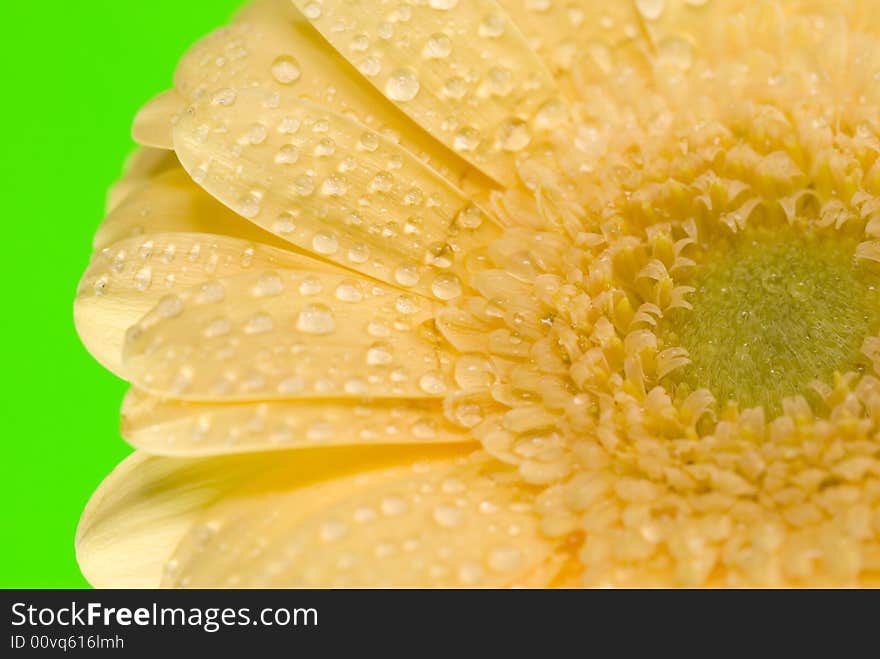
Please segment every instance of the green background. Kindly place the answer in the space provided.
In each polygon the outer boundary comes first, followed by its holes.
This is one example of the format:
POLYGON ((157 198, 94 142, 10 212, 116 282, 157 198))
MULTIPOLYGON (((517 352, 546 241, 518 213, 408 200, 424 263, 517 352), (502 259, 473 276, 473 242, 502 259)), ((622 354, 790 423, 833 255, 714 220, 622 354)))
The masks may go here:
POLYGON ((132 0, 21 2, 0 0, 0 64, 4 89, 0 104, 2 205, 6 242, 3 248, 2 388, 3 426, 0 484, 5 513, 0 551, 0 587, 87 587, 76 564, 73 541, 80 512, 100 480, 131 450, 118 435, 118 410, 126 386, 92 360, 75 335, 71 311, 76 286, 89 258, 92 235, 102 218, 106 189, 119 174, 126 155, 133 149, 129 128, 137 108, 156 93, 170 87, 176 62, 190 44, 228 20, 240 0, 132 0))

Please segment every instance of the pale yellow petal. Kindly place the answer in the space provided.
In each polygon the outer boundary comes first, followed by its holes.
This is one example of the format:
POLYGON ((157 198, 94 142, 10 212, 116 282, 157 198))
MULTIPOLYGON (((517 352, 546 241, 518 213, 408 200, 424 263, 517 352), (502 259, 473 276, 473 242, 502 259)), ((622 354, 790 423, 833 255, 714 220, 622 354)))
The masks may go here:
POLYGON ((416 4, 352 3, 345 0, 293 0, 327 40, 383 94, 449 148, 498 181, 508 185, 515 181, 515 155, 532 142, 537 126, 532 122, 540 108, 557 93, 550 73, 530 49, 521 33, 494 0, 447 0, 416 4))
MULTIPOLYGON (((640 39, 642 34, 639 15, 634 2, 628 1, 567 3, 563 2, 535 2, 531 0, 498 0, 524 35, 530 46, 550 68, 556 78, 563 82, 578 62, 586 57, 592 60, 601 69, 610 67, 616 49, 640 39)), ((544 111, 546 120, 559 110, 548 106, 544 111)))
MULTIPOLYGON (((338 114, 354 117, 363 124, 395 140, 451 181, 460 185, 466 176, 473 177, 472 168, 463 160, 437 142, 373 88, 344 58, 335 51, 288 0, 260 0, 245 7, 230 26, 214 32, 197 43, 182 59, 175 74, 175 84, 180 93, 192 101, 224 89, 245 89, 255 87, 312 101, 338 114)), ((483 187, 491 185, 487 178, 476 181, 483 187)))
POLYGON ((172 169, 180 167, 177 157, 172 151, 147 147, 139 147, 127 158, 123 171, 123 176, 109 188, 106 203, 106 212, 110 213, 131 194, 153 178, 172 169))
POLYGON ((746 12, 747 7, 758 7, 770 14, 782 11, 782 4, 766 2, 756 3, 752 0, 713 0, 706 2, 687 0, 665 0, 661 3, 654 0, 631 0, 639 13, 643 30, 655 52, 663 52, 669 45, 686 44, 704 54, 718 47, 725 48, 730 44, 728 38, 736 40, 746 35, 737 35, 748 15, 755 16, 758 12, 746 12))
POLYGON ((135 453, 120 464, 104 481, 92 497, 81 518, 76 535, 77 560, 86 579, 95 587, 157 587, 166 561, 205 507, 233 489, 262 472, 272 468, 277 461, 276 457, 262 455, 204 460, 174 460, 149 456, 143 453, 135 453))
POLYGON ((498 227, 457 189, 396 144, 351 119, 325 111, 310 102, 254 90, 225 93, 196 102, 174 128, 175 149, 188 172, 215 197, 255 223, 324 258, 389 283, 447 300, 461 293, 465 257, 498 235, 498 227))
POLYGON ((124 373, 133 383, 154 394, 192 400, 259 400, 292 398, 365 397, 443 397, 449 386, 450 365, 431 323, 433 303, 342 270, 319 272, 297 269, 260 271, 214 280, 205 285, 163 298, 154 309, 129 331, 124 352, 124 373))
MULTIPOLYGON (((540 537, 530 493, 517 486, 496 464, 475 458, 426 462, 404 467, 376 469, 302 488, 292 488, 282 472, 272 484, 264 483, 233 494, 205 512, 200 522, 180 544, 164 584, 189 587, 206 586, 467 587, 499 587, 527 582, 542 574, 540 567, 553 561, 554 545, 540 537)), ((553 571, 546 571, 545 583, 553 578, 553 571)))
POLYGON ((224 235, 292 250, 294 246, 271 233, 263 230, 232 211, 212 197, 193 181, 185 171, 178 166, 147 178, 111 211, 98 228, 93 243, 96 251, 105 248, 118 241, 149 234, 181 232, 224 235))
POLYGON ((442 402, 438 400, 340 400, 270 401, 238 404, 200 403, 159 399, 133 388, 125 398, 122 410, 122 434, 131 444, 152 454, 191 456, 340 445, 411 444, 466 442, 473 441, 473 436, 462 428, 451 424, 443 416, 442 402))
MULTIPOLYGON (((295 267, 325 272, 335 267, 279 248, 225 235, 177 232, 173 233, 146 233, 140 236, 118 240, 95 253, 79 284, 74 305, 74 318, 78 333, 90 353, 104 366, 121 377, 125 377, 122 366, 122 349, 126 331, 164 297, 200 283, 249 270, 277 267, 295 267)), ((167 215, 157 223, 173 223, 167 215)))
POLYGON ((425 459, 447 459, 461 451, 445 447, 420 447, 416 449, 397 447, 328 448, 197 459, 155 457, 138 452, 123 461, 102 483, 83 512, 76 535, 77 558, 84 575, 95 587, 158 587, 170 558, 181 539, 192 529, 206 509, 248 484, 268 490, 283 483, 286 491, 301 486, 354 473, 362 467, 373 468, 425 459))
POLYGON ((132 136, 135 141, 143 146, 164 149, 172 149, 172 126, 185 106, 185 100, 175 90, 168 90, 157 95, 139 110, 135 117, 132 128, 132 136))

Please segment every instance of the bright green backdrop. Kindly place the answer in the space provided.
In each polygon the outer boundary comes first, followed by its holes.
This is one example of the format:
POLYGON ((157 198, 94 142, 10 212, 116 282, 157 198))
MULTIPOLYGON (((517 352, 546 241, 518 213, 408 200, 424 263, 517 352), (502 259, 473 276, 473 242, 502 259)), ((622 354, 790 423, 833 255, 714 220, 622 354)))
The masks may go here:
POLYGON ((176 61, 190 44, 227 20, 240 0, 105 0, 22 2, 0 0, 0 95, 0 175, 5 243, 2 247, 2 399, 3 415, 0 484, 5 511, 0 542, 0 587, 86 587, 75 562, 73 541, 79 514, 98 482, 130 451, 118 434, 118 408, 126 386, 97 365, 83 349, 73 329, 72 302, 78 280, 88 261, 92 234, 102 217, 106 188, 118 175, 126 154, 134 147, 129 135, 130 122, 141 103, 170 86, 176 61))

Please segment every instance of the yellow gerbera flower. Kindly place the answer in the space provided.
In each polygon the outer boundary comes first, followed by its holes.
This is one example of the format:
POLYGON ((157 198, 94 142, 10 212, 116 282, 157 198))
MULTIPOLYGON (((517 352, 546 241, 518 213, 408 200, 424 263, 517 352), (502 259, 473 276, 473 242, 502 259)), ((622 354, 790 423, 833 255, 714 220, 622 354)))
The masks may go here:
POLYGON ((143 145, 115 190, 75 304, 79 334, 98 360, 133 384, 123 406, 123 434, 138 450, 105 480, 83 515, 76 543, 80 565, 95 585, 474 586, 876 584, 880 577, 880 18, 868 0, 638 0, 614 2, 530 0, 259 0, 187 53, 176 71, 174 89, 152 100, 136 118, 134 136, 143 145))

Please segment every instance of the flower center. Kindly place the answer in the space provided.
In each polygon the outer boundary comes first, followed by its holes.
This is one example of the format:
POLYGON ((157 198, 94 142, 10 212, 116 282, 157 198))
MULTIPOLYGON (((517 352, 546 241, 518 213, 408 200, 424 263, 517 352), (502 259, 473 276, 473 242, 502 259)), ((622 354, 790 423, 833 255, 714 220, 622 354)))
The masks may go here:
POLYGON ((696 289, 688 299, 694 308, 673 310, 665 320, 662 335, 665 344, 685 347, 692 362, 672 376, 693 389, 708 388, 722 406, 732 400, 742 408, 761 406, 773 413, 779 412, 784 397, 801 394, 811 398, 813 381, 829 381, 836 372, 862 371, 869 362, 861 352, 863 340, 877 330, 880 314, 878 275, 863 262, 854 258, 856 242, 836 233, 827 235, 789 228, 770 230, 752 229, 730 240, 714 242, 705 252, 691 285, 696 289))

